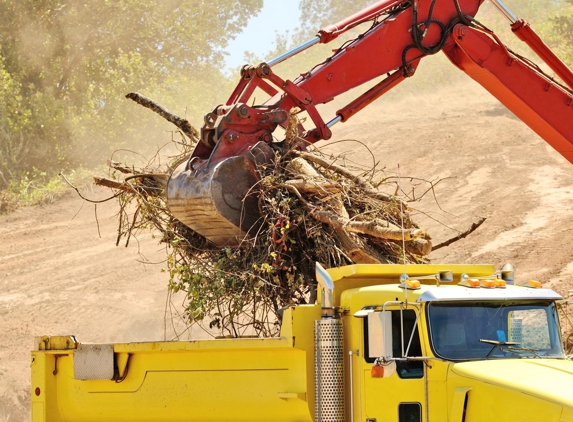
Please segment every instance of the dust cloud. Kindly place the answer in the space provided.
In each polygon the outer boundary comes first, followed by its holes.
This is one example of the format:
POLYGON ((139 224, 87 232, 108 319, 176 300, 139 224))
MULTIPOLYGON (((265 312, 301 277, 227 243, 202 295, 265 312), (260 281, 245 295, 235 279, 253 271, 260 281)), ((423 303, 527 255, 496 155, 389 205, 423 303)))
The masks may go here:
MULTIPOLYGON (((403 177, 439 182, 433 195, 426 195, 422 201, 412 203, 417 219, 438 244, 466 229, 481 216, 487 217, 486 223, 469 237, 429 255, 434 263, 493 263, 499 268, 507 262, 514 264, 518 280, 538 279, 566 297, 573 288, 572 269, 573 230, 564 224, 573 214, 573 174, 570 164, 480 87, 452 66, 440 55, 422 62, 416 76, 347 122, 334 126, 334 141, 357 139, 366 146, 358 148, 355 142, 339 142, 325 148, 335 154, 345 154, 352 160, 370 162, 373 155, 390 177, 396 177, 399 163, 403 177)), ((35 336, 75 334, 83 342, 116 342, 171 339, 178 332, 184 332, 182 339, 201 338, 201 332, 186 332, 177 322, 176 309, 167 305, 167 276, 160 271, 166 253, 152 236, 141 237, 128 248, 115 247, 116 227, 116 205, 112 202, 98 206, 96 221, 93 207, 71 194, 60 202, 40 208, 28 208, 0 218, 0 345, 0 422, 29 422, 30 354, 35 336)), ((164 124, 146 123, 153 119, 146 110, 134 111, 138 106, 121 103, 126 113, 123 117, 143 128, 144 136, 119 124, 112 128, 127 147, 138 151, 151 138, 157 145, 171 136, 164 124)), ((88 155, 94 144, 105 143, 104 134, 78 129, 80 122, 70 119, 69 126, 90 141, 83 152, 88 155)), ((177 113, 185 109, 186 100, 179 102, 157 96, 158 100, 177 113)), ((93 160, 103 162, 108 155, 93 147, 93 160)), ((26 43, 32 51, 38 47, 33 40, 26 43)), ((22 34, 32 34, 26 25, 22 34)), ((101 197, 106 193, 94 192, 101 197)))

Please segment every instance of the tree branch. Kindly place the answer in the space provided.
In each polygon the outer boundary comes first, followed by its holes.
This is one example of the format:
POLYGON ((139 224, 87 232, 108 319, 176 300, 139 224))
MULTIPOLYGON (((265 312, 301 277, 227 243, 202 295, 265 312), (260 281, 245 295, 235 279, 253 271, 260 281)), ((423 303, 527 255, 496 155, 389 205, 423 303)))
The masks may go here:
POLYGON ((136 194, 139 193, 131 184, 123 182, 119 182, 112 180, 104 178, 94 177, 94 184, 114 189, 121 190, 125 192, 132 193, 136 194))
POLYGON ((433 247, 433 251, 440 249, 440 248, 448 246, 453 243, 466 237, 473 232, 483 224, 487 219, 486 217, 482 217, 479 221, 472 224, 470 228, 459 235, 452 238, 433 247))
POLYGON ((176 126, 193 141, 197 142, 199 139, 199 133, 188 121, 170 112, 163 107, 152 100, 144 96, 137 93, 128 93, 126 97, 145 107, 150 109, 176 126))
POLYGON ((368 180, 358 175, 354 174, 347 169, 326 160, 314 154, 293 150, 292 153, 316 164, 328 170, 331 170, 347 178, 351 181, 355 183, 360 187, 364 189, 364 193, 368 196, 387 202, 395 202, 402 203, 404 207, 408 206, 400 199, 395 196, 390 195, 377 191, 368 180))

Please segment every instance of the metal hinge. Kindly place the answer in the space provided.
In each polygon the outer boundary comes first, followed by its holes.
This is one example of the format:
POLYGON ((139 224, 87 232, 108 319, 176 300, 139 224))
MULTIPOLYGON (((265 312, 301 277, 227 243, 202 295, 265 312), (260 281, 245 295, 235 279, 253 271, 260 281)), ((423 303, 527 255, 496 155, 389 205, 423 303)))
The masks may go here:
POLYGON ((69 336, 47 336, 35 337, 34 342, 34 351, 53 350, 72 350, 77 349, 79 343, 73 334, 69 336))

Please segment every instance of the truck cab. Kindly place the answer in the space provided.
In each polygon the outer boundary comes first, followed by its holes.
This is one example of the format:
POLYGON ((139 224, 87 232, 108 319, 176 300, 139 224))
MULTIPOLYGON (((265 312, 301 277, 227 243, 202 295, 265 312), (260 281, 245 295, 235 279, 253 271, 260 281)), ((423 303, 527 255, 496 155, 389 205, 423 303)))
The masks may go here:
POLYGON ((511 270, 496 274, 495 267, 487 265, 432 265, 382 266, 356 265, 327 270, 333 281, 332 306, 339 307, 344 333, 343 352, 346 362, 348 385, 345 402, 350 403, 349 420, 362 421, 494 421, 558 421, 573 420, 573 395, 570 389, 573 372, 573 364, 564 354, 559 326, 556 303, 562 297, 533 280, 515 284, 511 270))

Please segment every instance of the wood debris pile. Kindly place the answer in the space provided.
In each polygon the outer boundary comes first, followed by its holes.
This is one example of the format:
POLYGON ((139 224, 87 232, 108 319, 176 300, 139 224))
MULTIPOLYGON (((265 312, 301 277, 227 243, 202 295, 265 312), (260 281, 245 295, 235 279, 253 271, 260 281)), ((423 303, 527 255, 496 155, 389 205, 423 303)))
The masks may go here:
MULTIPOLYGON (((152 230, 161 233, 161 242, 167 245, 167 270, 170 291, 185 295, 185 319, 191 322, 200 322, 224 335, 232 336, 253 335, 272 336, 278 334, 280 315, 284 306, 314 302, 316 286, 314 278, 315 263, 319 262, 327 267, 358 263, 425 263, 432 248, 429 235, 412 220, 407 203, 395 196, 382 193, 376 185, 385 180, 383 172, 375 168, 360 172, 348 167, 341 158, 323 155, 319 150, 304 152, 277 148, 272 163, 258 168, 260 181, 253 189, 258 197, 262 220, 258 230, 251 232, 237 248, 219 248, 174 218, 167 208, 164 190, 168 175, 177 164, 188 158, 193 142, 183 142, 180 155, 172 159, 173 165, 137 169, 110 162, 116 176, 112 179, 96 179, 96 183, 113 189, 121 207, 118 243, 123 239, 127 242, 140 230, 152 230)), ((190 138, 197 132, 189 130, 184 139, 190 138)), ((386 187, 396 190, 396 185, 386 187)))

